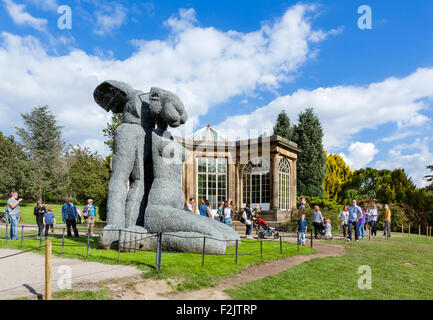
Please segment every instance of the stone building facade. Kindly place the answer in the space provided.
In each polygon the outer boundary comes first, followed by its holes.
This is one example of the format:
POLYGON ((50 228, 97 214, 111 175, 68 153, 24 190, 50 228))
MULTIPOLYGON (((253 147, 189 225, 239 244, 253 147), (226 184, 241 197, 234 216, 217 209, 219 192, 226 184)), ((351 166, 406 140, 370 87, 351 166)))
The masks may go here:
POLYGON ((212 211, 215 211, 223 200, 233 201, 236 208, 244 208, 246 203, 250 201, 252 209, 258 203, 269 220, 282 221, 289 219, 292 211, 296 208, 296 168, 297 156, 300 151, 295 143, 279 136, 260 136, 254 139, 235 141, 229 141, 220 133, 208 125, 189 138, 176 137, 178 141, 188 150, 188 156, 183 165, 182 184, 186 199, 195 198, 198 204, 200 199, 206 199, 210 201, 212 211))

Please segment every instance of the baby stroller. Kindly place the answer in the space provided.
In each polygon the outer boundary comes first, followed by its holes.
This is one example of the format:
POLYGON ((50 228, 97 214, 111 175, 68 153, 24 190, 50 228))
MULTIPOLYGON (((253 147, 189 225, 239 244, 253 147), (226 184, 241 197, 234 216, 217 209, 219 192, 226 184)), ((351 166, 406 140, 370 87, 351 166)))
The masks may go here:
POLYGON ((260 217, 256 218, 254 218, 254 220, 253 225, 255 229, 259 239, 263 239, 267 237, 272 237, 275 239, 279 237, 279 233, 275 231, 275 227, 269 226, 267 222, 260 217))

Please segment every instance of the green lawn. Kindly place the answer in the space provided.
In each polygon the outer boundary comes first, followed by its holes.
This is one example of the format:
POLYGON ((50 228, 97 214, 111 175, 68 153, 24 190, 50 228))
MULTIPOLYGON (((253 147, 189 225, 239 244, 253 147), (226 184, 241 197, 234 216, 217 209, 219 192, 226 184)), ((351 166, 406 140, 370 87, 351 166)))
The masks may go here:
MULTIPOLYGON (((20 213, 23 220, 19 223, 28 224, 36 224, 36 220, 34 214, 34 207, 36 206, 36 202, 24 201, 20 203, 20 213)), ((63 203, 61 204, 45 204, 46 208, 50 207, 56 218, 57 223, 62 223, 61 210, 63 203)), ((0 200, 0 211, 4 211, 6 204, 7 200, 0 200)), ((81 209, 86 205, 82 204, 77 206, 81 209)))
MULTIPOLYGON (((307 300, 320 299, 357 299, 361 300, 372 299, 433 299, 433 238, 426 239, 425 236, 412 235, 409 239, 407 234, 401 237, 394 237, 388 240, 381 237, 371 241, 363 240, 358 243, 347 244, 348 254, 341 257, 330 257, 318 259, 314 259, 275 275, 264 278, 260 280, 240 285, 233 289, 226 291, 233 299, 248 300, 254 299, 261 300, 303 299, 307 300), (372 273, 372 290, 362 290, 358 288, 358 281, 360 275, 357 268, 362 265, 370 266, 372 273)), ((343 243, 340 241, 331 241, 335 243, 343 243)))
MULTIPOLYGON (((242 243, 239 249, 239 254, 250 254, 238 256, 238 264, 235 264, 235 248, 228 249, 226 254, 233 254, 221 256, 206 255, 204 268, 202 264, 202 254, 189 254, 162 252, 162 266, 160 272, 154 268, 156 259, 155 252, 121 253, 121 264, 134 265, 144 271, 143 278, 171 279, 183 279, 182 283, 176 286, 176 290, 195 289, 216 285, 222 277, 234 275, 249 265, 299 254, 311 254, 316 251, 308 247, 301 247, 298 253, 296 245, 283 243, 283 255, 280 254, 280 242, 263 241, 263 253, 272 252, 263 255, 263 261, 260 256, 260 242, 250 240, 242 243)), ((118 254, 117 250, 106 250, 91 248, 88 260, 111 264, 117 264, 118 254)), ((19 241, 9 241, 6 246, 3 234, 4 230, 0 230, 0 247, 26 249, 38 247, 40 241, 28 239, 25 235, 22 248, 19 241)), ((74 257, 86 259, 87 248, 66 246, 64 257, 74 257)), ((69 245, 79 244, 85 245, 87 240, 84 236, 78 239, 66 239, 64 244, 69 245)), ((55 245, 52 254, 61 255, 61 246, 55 245)), ((61 244, 61 235, 55 235, 51 240, 56 243, 61 244)), ((91 245, 96 246, 98 238, 91 238, 91 245)), ((44 252, 37 250, 33 252, 44 252)))

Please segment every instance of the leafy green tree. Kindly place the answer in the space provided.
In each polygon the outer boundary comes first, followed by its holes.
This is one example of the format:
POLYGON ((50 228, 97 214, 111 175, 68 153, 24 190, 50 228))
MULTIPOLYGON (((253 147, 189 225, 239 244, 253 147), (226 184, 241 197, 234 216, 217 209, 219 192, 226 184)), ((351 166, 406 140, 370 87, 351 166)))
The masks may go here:
POLYGON ((111 123, 107 123, 107 127, 103 130, 104 136, 108 138, 104 143, 106 145, 110 148, 111 152, 113 152, 113 143, 114 133, 115 131, 122 122, 123 118, 123 114, 113 113, 111 119, 111 123))
POLYGON ((324 195, 325 198, 330 199, 341 204, 344 200, 344 196, 345 187, 351 183, 353 175, 353 173, 345 162, 341 156, 334 154, 328 154, 325 165, 326 171, 325 179, 323 183, 324 195))
POLYGON ((78 146, 67 153, 67 157, 70 164, 70 168, 67 177, 67 194, 81 203, 86 203, 87 199, 92 198, 95 204, 99 205, 106 196, 108 187, 109 175, 109 164, 108 160, 103 158, 96 152, 92 153, 88 148, 82 148, 78 146))
POLYGON ((323 194, 323 184, 326 172, 325 167, 326 158, 322 142, 323 136, 323 132, 320 121, 314 113, 312 108, 308 108, 306 111, 299 114, 298 123, 294 128, 293 139, 301 150, 297 162, 297 185, 298 195, 305 195, 321 197, 323 194))
POLYGON ((59 200, 58 197, 64 188, 63 179, 66 173, 67 168, 62 157, 66 149, 66 145, 62 140, 62 127, 57 125, 56 117, 50 111, 47 105, 36 107, 29 113, 21 114, 24 124, 24 128, 16 128, 18 134, 21 138, 24 150, 31 162, 31 167, 35 174, 34 181, 36 188, 36 197, 46 200, 59 200))
POLYGON ((10 192, 15 191, 19 193, 24 199, 34 198, 35 187, 34 182, 34 175, 31 169, 31 164, 23 150, 23 146, 16 141, 13 136, 9 137, 5 137, 1 131, 0 134, 0 195, 5 197, 9 196, 10 192))
POLYGON ((282 110, 279 114, 275 125, 273 129, 273 134, 276 135, 283 137, 289 140, 293 140, 293 127, 290 122, 290 120, 285 111, 286 110, 282 110))

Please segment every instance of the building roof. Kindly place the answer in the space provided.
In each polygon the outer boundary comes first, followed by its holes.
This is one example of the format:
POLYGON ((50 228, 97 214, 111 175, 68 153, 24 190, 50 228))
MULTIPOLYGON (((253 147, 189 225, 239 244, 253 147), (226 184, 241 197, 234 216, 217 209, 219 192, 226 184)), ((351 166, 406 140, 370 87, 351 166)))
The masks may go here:
POLYGON ((195 132, 189 139, 196 141, 196 140, 205 141, 227 141, 227 138, 221 133, 215 129, 213 128, 208 124, 208 125, 201 129, 195 132))

